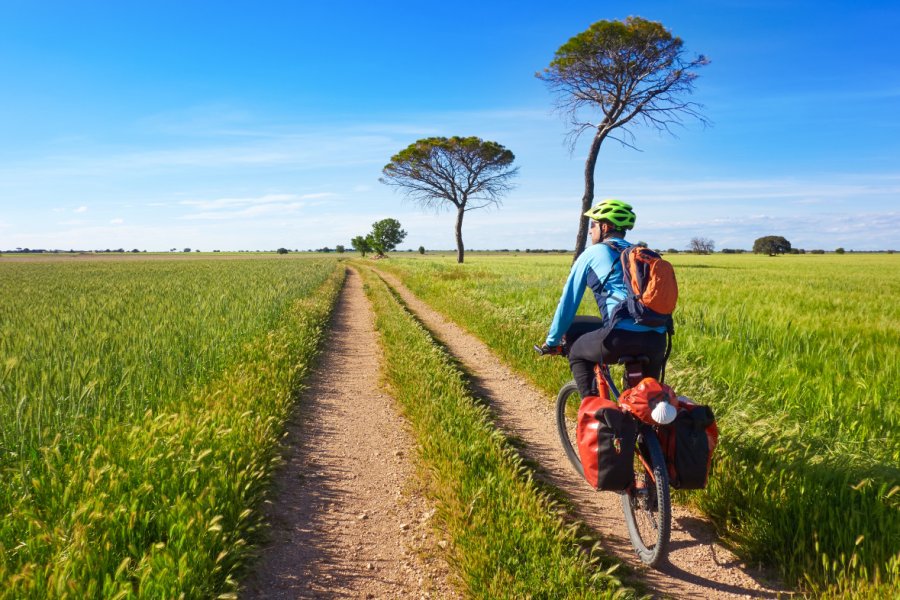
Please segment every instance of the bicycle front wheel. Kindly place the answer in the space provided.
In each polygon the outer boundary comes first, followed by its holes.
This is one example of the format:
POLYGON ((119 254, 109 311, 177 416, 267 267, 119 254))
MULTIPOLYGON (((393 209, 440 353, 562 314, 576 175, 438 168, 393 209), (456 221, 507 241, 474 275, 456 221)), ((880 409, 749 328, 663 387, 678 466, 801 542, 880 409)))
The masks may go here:
POLYGON ((578 452, 576 436, 576 431, 578 412, 582 400, 574 380, 564 385, 559 391, 556 403, 556 419, 559 438, 563 449, 569 461, 575 470, 583 477, 585 472, 578 452))
POLYGON ((671 515, 670 494, 668 474, 663 453, 656 434, 651 428, 644 426, 640 432, 634 460, 635 480, 634 485, 620 495, 630 539, 642 562, 650 566, 656 566, 665 555, 670 537, 671 525, 671 515))

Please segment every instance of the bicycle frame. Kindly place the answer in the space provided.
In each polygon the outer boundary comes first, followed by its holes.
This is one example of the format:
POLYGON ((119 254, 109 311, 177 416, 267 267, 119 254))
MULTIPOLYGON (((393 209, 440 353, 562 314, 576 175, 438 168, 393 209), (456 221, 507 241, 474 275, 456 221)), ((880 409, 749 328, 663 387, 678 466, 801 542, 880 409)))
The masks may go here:
POLYGON ((618 402, 618 398, 621 394, 613 382, 607 365, 598 363, 594 367, 595 378, 598 388, 598 395, 602 398, 618 402))
MULTIPOLYGON (((595 364, 594 371, 598 388, 598 395, 605 399, 617 402, 620 395, 619 391, 613 382, 611 374, 608 365, 604 364, 595 364)), ((641 453, 636 453, 647 472, 653 482, 656 483, 656 479, 653 473, 653 469, 641 453)), ((626 371, 626 377, 628 376, 626 371)))
MULTIPOLYGON (((630 539, 641 561, 652 567, 665 558, 671 530, 671 511, 668 472, 664 455, 656 434, 656 427, 641 422, 635 455, 639 461, 635 466, 635 480, 632 485, 621 493, 621 502, 630 539)), ((563 386, 557 396, 555 412, 558 432, 563 449, 570 463, 580 475, 584 477, 584 470, 569 415, 576 405, 569 403, 572 398, 581 403, 581 395, 574 380, 563 386)), ((607 364, 594 364, 594 371, 597 395, 608 401, 619 402, 620 392, 614 383, 607 364)), ((642 365, 647 363, 647 358, 639 355, 635 357, 623 357, 619 360, 624 364, 623 391, 638 384, 643 377, 642 365)), ((534 349, 541 354, 551 354, 535 344, 534 349)), ((552 354, 566 355, 566 349, 564 344, 560 351, 552 354)))
POLYGON ((594 365, 594 371, 598 394, 597 395, 603 399, 612 401, 618 404, 618 400, 621 394, 619 390, 613 382, 611 374, 609 370, 609 365, 599 363, 594 365))

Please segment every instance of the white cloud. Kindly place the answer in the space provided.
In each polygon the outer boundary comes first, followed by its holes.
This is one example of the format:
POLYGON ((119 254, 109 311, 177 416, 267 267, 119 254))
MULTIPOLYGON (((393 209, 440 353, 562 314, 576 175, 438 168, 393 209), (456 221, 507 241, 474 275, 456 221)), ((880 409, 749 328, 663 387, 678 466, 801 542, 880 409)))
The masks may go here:
POLYGON ((240 127, 249 127, 255 119, 253 115, 247 110, 223 104, 205 104, 169 111, 161 112, 141 118, 137 123, 138 128, 158 134, 176 135, 181 137, 188 136, 196 136, 219 135, 232 131, 240 131, 240 127))
POLYGON ((182 219, 218 220, 233 219, 245 219, 268 215, 290 215, 306 207, 318 205, 322 199, 335 198, 336 194, 328 192, 301 194, 268 194, 258 197, 222 198, 211 200, 183 200, 179 204, 200 209, 197 212, 181 216, 182 219))
POLYGON ((124 219, 120 218, 115 218, 109 222, 113 225, 120 225, 125 223, 124 219))
POLYGON ((628 201, 634 204, 646 201, 671 203, 698 202, 722 202, 748 200, 780 200, 797 204, 815 204, 831 199, 847 199, 870 198, 874 196, 900 196, 900 176, 890 175, 830 175, 817 180, 799 179, 737 179, 705 181, 666 181, 642 180, 636 186, 634 182, 612 182, 607 185, 611 188, 629 186, 628 201))
POLYGON ((78 145, 77 151, 42 156, 8 165, 0 170, 0 181, 7 186, 33 186, 35 181, 67 179, 84 180, 99 177, 122 178, 160 171, 194 173, 199 169, 222 172, 237 170, 284 169, 312 171, 365 166, 380 169, 392 155, 416 138, 435 135, 451 135, 460 131, 492 139, 498 133, 504 137, 510 132, 522 134, 523 122, 556 123, 557 119, 544 109, 515 108, 507 110, 425 112, 383 121, 340 121, 324 124, 272 123, 243 109, 215 105, 194 107, 170 113, 149 116, 138 123, 138 128, 150 131, 157 136, 152 145, 119 146, 87 141, 78 145))
POLYGON ((73 210, 73 212, 78 213, 82 213, 87 212, 88 209, 87 206, 79 206, 79 207, 73 210))
POLYGON ((255 197, 220 198, 212 200, 185 200, 180 202, 181 205, 194 206, 207 210, 212 210, 240 206, 267 204, 276 203, 291 202, 299 199, 300 197, 294 194, 266 194, 266 195, 255 197))
POLYGON ((305 207, 305 203, 300 202, 252 206, 239 210, 229 211, 203 212, 186 215, 180 218, 187 220, 221 220, 252 219, 267 216, 280 216, 282 217, 295 214, 305 207))
POLYGON ((265 216, 285 216, 294 214, 305 208, 321 205, 323 200, 337 197, 337 194, 330 192, 317 192, 299 195, 295 194, 268 194, 256 197, 224 198, 209 200, 184 200, 179 204, 198 208, 199 212, 183 215, 180 219, 193 220, 214 220, 247 219, 265 216))
POLYGON ((875 212, 835 212, 806 213, 792 212, 776 216, 768 215, 735 216, 693 220, 658 221, 645 224, 640 229, 640 237, 647 239, 656 247, 668 247, 683 248, 691 237, 700 235, 712 238, 716 243, 717 248, 751 248, 754 240, 765 235, 782 235, 792 242, 793 247, 812 249, 816 248, 831 249, 840 246, 861 250, 900 249, 900 213, 894 211, 881 213, 875 212))

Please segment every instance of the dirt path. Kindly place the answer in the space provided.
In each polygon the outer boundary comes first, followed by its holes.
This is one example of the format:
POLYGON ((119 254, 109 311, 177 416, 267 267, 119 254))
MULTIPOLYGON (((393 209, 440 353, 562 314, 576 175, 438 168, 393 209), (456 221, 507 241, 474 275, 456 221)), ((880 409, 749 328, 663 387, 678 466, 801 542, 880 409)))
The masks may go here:
POLYGON ((405 421, 397 414, 393 399, 378 391, 380 354, 373 323, 373 313, 356 272, 350 270, 333 318, 331 339, 289 423, 283 465, 276 474, 274 492, 265 510, 271 527, 270 543, 263 548, 254 573, 245 581, 241 599, 312 598, 458 598, 448 581, 448 570, 434 547, 439 543, 428 521, 433 513, 417 487, 413 461, 415 449, 405 421))
POLYGON ((601 536, 606 550, 633 567, 653 590, 654 597, 693 598, 776 598, 780 587, 765 580, 764 575, 745 566, 730 552, 716 542, 716 536, 709 523, 681 507, 673 507, 673 528, 670 546, 669 563, 657 570, 647 569, 639 560, 630 545, 618 494, 594 491, 572 470, 559 446, 551 403, 548 398, 502 364, 482 342, 445 318, 409 292, 396 277, 381 272, 382 277, 399 292, 404 301, 465 367, 473 378, 476 391, 490 402, 501 426, 506 432, 523 440, 526 455, 542 467, 541 477, 564 491, 579 509, 578 517, 601 536))

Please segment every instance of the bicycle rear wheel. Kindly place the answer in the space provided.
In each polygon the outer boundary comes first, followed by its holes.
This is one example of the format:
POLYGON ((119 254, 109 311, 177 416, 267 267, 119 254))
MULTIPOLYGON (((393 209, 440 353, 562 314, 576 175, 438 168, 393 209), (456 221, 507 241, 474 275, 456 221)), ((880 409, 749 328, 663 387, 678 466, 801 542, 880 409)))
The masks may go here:
POLYGON ((559 438, 563 449, 570 463, 579 475, 584 476, 584 471, 578 451, 576 436, 576 430, 578 411, 582 400, 574 380, 565 384, 559 391, 556 403, 556 419, 559 438))
POLYGON ((670 537, 671 525, 671 512, 668 474, 663 453, 656 435, 650 427, 642 426, 638 439, 638 445, 635 454, 635 484, 620 495, 630 539, 642 562, 650 566, 656 566, 665 555, 670 537))

